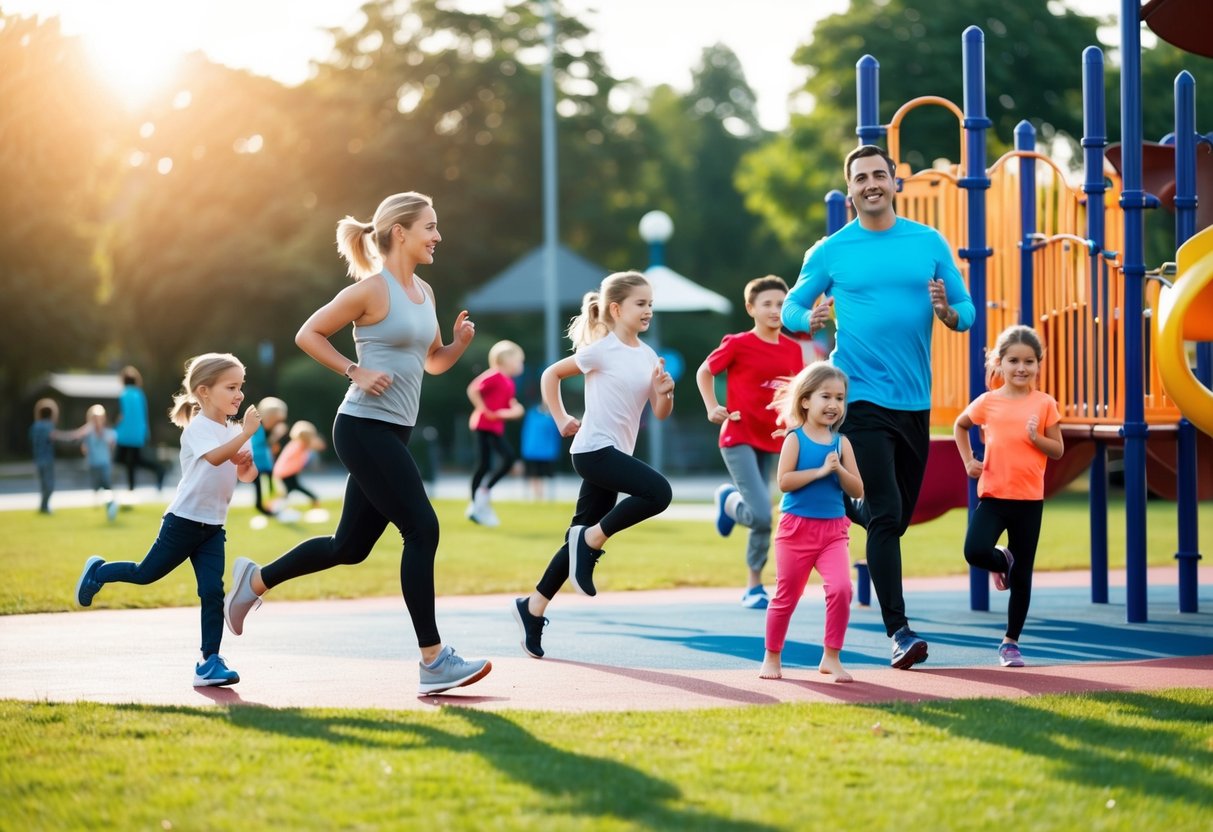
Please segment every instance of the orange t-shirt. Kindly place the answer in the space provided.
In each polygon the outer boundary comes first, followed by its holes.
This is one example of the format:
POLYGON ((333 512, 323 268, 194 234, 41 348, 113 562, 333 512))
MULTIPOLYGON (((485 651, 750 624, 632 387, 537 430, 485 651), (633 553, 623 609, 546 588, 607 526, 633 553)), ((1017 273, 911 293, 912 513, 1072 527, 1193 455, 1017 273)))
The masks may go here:
POLYGON ((1060 418, 1056 401, 1045 393, 1033 390, 1025 397, 1009 397, 996 392, 984 393, 971 403, 965 412, 973 423, 982 427, 986 447, 982 474, 978 483, 978 496, 1017 500, 1042 500, 1044 496, 1044 476, 1047 458, 1029 439, 1026 425, 1030 416, 1038 416, 1038 434, 1044 434, 1047 428, 1059 422, 1060 418))

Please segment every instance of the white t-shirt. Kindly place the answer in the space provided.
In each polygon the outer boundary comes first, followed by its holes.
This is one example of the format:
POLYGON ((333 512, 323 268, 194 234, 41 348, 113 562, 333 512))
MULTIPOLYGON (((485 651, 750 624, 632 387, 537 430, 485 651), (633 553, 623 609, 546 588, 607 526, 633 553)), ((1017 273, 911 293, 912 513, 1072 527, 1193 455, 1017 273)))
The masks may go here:
MULTIPOLYGON (((182 518, 213 525, 221 525, 225 522, 229 504, 237 484, 237 467, 230 459, 216 466, 204 460, 202 456, 223 445, 241 433, 241 426, 234 424, 220 424, 198 413, 182 431, 180 459, 182 474, 175 498, 166 511, 182 518)), ((250 447, 246 441, 241 450, 246 450, 250 447)))
POLYGON ((634 450, 641 416, 651 393, 653 369, 660 363, 657 354, 643 342, 637 347, 626 346, 612 332, 603 338, 578 349, 573 358, 585 377, 585 411, 579 431, 575 434, 570 449, 570 453, 584 453, 612 446, 630 455, 634 450))

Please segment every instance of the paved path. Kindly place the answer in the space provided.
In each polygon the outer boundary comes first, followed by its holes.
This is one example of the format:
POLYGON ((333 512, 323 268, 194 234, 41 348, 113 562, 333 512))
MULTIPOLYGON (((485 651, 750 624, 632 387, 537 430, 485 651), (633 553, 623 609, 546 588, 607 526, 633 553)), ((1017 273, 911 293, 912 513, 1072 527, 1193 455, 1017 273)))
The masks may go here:
POLYGON ((271 599, 248 619, 244 637, 225 636, 224 653, 244 679, 232 689, 195 689, 190 686, 198 617, 197 608, 91 611, 0 617, 0 697, 35 700, 192 705, 239 702, 277 707, 371 707, 421 709, 442 705, 560 711, 670 709, 796 702, 873 702, 985 696, 1014 697, 1041 693, 1213 686, 1213 567, 1201 569, 1201 614, 1177 614, 1173 567, 1150 570, 1149 624, 1124 624, 1123 572, 1112 574, 1111 604, 1090 605, 1087 573, 1041 573, 1022 644, 1029 666, 1018 670, 998 668, 994 655, 1005 621, 1006 594, 993 593, 991 613, 968 611, 967 578, 908 579, 906 600, 916 628, 931 642, 930 661, 911 672, 888 670, 888 642, 875 609, 854 607, 843 658, 857 679, 853 685, 836 684, 816 672, 824 614, 820 586, 811 586, 793 620, 780 681, 759 680, 764 614, 740 608, 734 590, 705 589, 609 593, 590 599, 564 592, 548 609, 552 621, 544 637, 549 657, 541 661, 523 657, 506 595, 439 598, 438 615, 444 638, 467 656, 490 657, 495 669, 484 681, 450 695, 418 698, 411 629, 399 598, 275 603, 271 599))

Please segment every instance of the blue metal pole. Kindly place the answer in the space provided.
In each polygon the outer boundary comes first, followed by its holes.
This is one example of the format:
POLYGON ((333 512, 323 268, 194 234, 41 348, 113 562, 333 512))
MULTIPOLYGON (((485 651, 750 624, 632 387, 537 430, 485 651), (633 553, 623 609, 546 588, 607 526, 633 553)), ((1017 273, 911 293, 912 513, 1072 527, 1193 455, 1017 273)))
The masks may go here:
MULTIPOLYGON (((1177 454, 1177 522, 1178 600, 1180 613, 1195 613, 1199 611, 1198 594, 1198 563, 1200 559, 1198 535, 1197 431, 1190 421, 1181 417, 1178 427, 1177 454)), ((1195 82, 1193 76, 1185 70, 1178 75, 1174 84, 1175 113, 1176 233, 1177 248, 1189 239, 1196 231, 1196 161, 1195 82)))
MULTIPOLYGON (((984 65, 984 35, 980 27, 970 26, 962 34, 962 56, 964 83, 963 109, 967 156, 967 170, 957 184, 968 191, 968 246, 959 250, 960 256, 969 261, 969 289, 977 314, 969 333, 969 389, 972 396, 985 386, 985 349, 987 340, 986 301, 986 260, 993 253, 986 245, 986 190, 991 186, 986 170, 986 131, 992 124, 986 116, 984 65)), ((973 611, 989 610, 989 572, 970 567, 970 606, 973 611)), ((970 516, 977 503, 976 482, 969 480, 970 516)), ((979 432, 974 429, 971 434, 975 451, 981 448, 979 432)))
MULTIPOLYGON (((1098 47, 1090 46, 1083 51, 1083 80, 1084 126, 1082 143, 1084 158, 1083 190, 1087 197, 1087 237, 1092 243, 1089 264, 1092 288, 1091 305, 1100 319, 1100 328, 1097 334, 1097 352, 1105 356, 1109 354, 1108 310, 1101 310, 1101 303, 1106 304, 1106 268, 1101 256, 1105 241, 1105 181, 1103 172, 1104 152, 1107 143, 1104 80, 1104 55, 1098 47)), ((1091 583, 1091 603, 1108 603, 1107 450, 1104 441, 1095 440, 1095 453, 1089 472, 1089 512, 1091 583)), ((1108 391, 1106 380, 1107 364, 1106 360, 1093 370, 1105 376, 1101 389, 1108 391)), ((1097 407, 1106 403, 1101 401, 1091 403, 1097 407)))
POLYGON ((825 198, 826 208, 826 232, 829 236, 841 229, 848 221, 846 197, 843 193, 835 189, 828 192, 825 198))
POLYGON ((857 127, 856 131, 860 144, 878 144, 886 131, 879 123, 879 63, 872 55, 863 55, 856 64, 857 80, 857 127))
MULTIPOLYGON (((1037 229, 1036 192, 1036 160, 1029 157, 1019 157, 1019 175, 1021 234, 1020 257, 1020 308, 1019 321, 1022 325, 1031 326, 1035 325, 1034 292, 1033 236, 1037 229)), ((1022 151, 1036 151, 1036 131, 1029 121, 1023 120, 1015 127, 1015 149, 1022 151)))
POLYGON ((1141 58, 1139 0, 1121 0, 1121 73, 1122 165, 1123 187, 1121 199, 1125 226, 1123 268, 1124 288, 1125 366, 1124 467, 1126 510, 1126 619, 1130 624, 1148 621, 1145 517, 1147 492, 1145 473, 1147 426, 1144 420, 1143 382, 1143 353, 1144 211, 1148 203, 1142 184, 1142 135, 1141 58))
POLYGON ((556 265, 558 240, 557 221, 557 156, 555 126, 554 60, 556 47, 554 14, 551 0, 544 0, 546 57, 541 80, 543 199, 544 258, 544 331, 545 359, 548 367, 559 359, 558 319, 559 315, 556 265))

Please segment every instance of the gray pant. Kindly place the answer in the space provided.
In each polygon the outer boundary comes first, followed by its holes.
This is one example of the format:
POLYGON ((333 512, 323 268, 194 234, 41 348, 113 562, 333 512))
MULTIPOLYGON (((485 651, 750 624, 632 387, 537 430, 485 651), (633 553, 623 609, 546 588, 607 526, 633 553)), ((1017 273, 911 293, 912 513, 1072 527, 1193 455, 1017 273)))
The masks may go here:
POLYGON ((777 454, 757 450, 747 444, 720 448, 722 457, 733 481, 741 496, 741 501, 735 508, 735 519, 738 524, 750 529, 746 554, 747 566, 754 571, 760 571, 766 565, 770 545, 772 522, 771 494, 769 479, 770 462, 777 454))

